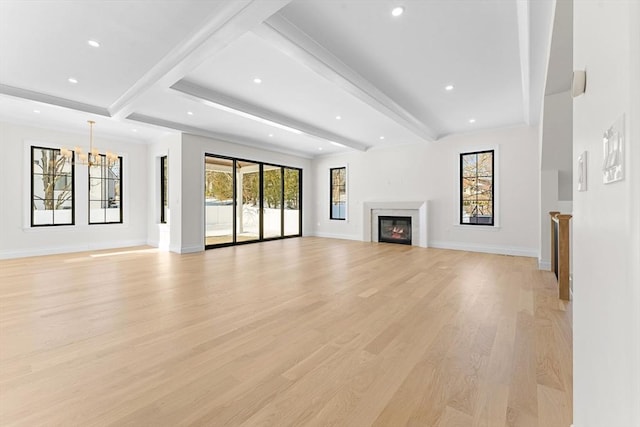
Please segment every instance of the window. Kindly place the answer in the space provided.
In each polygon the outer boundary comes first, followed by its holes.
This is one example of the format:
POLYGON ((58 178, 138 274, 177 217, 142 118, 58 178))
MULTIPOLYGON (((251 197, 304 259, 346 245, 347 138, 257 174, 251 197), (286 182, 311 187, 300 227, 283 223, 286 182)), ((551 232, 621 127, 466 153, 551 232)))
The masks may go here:
POLYGON ((31 226, 68 225, 74 225, 74 170, 72 166, 73 154, 71 160, 60 155, 60 150, 56 149, 37 147, 31 147, 31 226))
POLYGON ((346 167, 330 168, 330 219, 335 220, 346 220, 346 167))
POLYGON ((460 154, 460 224, 481 225, 494 226, 494 150, 483 151, 460 154))
POLYGON ((160 180, 161 184, 160 220, 161 223, 166 223, 168 216, 168 160, 167 156, 160 157, 160 166, 161 176, 160 180))
POLYGON ((108 161, 105 155, 99 155, 100 162, 89 167, 89 224, 97 224, 122 223, 122 156, 113 162, 108 161))

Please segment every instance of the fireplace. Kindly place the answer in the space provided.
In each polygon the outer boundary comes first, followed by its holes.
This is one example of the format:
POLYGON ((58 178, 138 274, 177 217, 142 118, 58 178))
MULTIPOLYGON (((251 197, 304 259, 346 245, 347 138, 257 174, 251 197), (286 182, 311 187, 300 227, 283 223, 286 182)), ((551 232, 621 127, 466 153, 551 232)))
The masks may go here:
POLYGON ((411 222, 412 218, 409 216, 378 216, 378 241, 382 242, 412 245, 411 232, 411 222))
POLYGON ((411 245, 425 248, 428 247, 428 201, 368 201, 363 202, 362 231, 362 240, 366 242, 379 242, 379 229, 378 218, 381 216, 396 216, 411 217, 411 245))

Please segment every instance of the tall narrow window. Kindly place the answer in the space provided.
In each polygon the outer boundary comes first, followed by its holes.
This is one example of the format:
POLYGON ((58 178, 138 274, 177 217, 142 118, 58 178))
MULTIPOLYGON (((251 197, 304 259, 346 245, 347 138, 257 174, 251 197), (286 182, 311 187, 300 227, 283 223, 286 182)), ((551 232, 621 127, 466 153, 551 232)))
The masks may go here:
POLYGON ((481 225, 494 226, 494 150, 483 151, 460 154, 460 224, 481 225))
POLYGON ((101 154, 99 163, 89 166, 89 224, 97 224, 122 223, 122 156, 113 162, 108 161, 105 155, 101 154))
POLYGON ((346 220, 346 202, 347 204, 346 195, 346 167, 330 168, 330 219, 335 220, 346 220))
POLYGON ((168 213, 168 156, 164 156, 160 158, 160 168, 161 174, 160 181, 161 185, 160 216, 160 223, 167 223, 168 213))
POLYGON ((74 169, 72 165, 73 155, 70 160, 60 155, 60 150, 56 149, 37 147, 31 147, 31 226, 68 225, 74 225, 74 169))

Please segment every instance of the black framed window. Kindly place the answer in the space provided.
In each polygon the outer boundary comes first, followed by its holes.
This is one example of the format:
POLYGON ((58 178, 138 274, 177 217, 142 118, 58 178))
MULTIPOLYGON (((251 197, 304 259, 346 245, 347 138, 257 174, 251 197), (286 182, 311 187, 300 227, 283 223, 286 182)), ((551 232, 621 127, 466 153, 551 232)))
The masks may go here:
POLYGON ((160 201, 160 223, 167 223, 168 213, 168 156, 164 156, 160 158, 160 170, 161 174, 160 181, 161 194, 160 201))
POLYGON ((346 167, 330 168, 330 220, 345 220, 346 218, 347 203, 346 194, 346 167))
POLYGON ((74 152, 69 160, 61 154, 60 149, 46 148, 31 146, 31 226, 73 225, 75 214, 74 204, 75 196, 75 182, 74 169, 72 165, 74 152))
POLYGON ((89 224, 101 224, 122 223, 122 157, 118 157, 116 161, 111 161, 107 160, 106 155, 100 154, 98 162, 89 166, 89 187, 88 191, 89 199, 89 224))
POLYGON ((494 150, 487 150, 460 154, 460 224, 471 225, 479 225, 494 226, 494 150))

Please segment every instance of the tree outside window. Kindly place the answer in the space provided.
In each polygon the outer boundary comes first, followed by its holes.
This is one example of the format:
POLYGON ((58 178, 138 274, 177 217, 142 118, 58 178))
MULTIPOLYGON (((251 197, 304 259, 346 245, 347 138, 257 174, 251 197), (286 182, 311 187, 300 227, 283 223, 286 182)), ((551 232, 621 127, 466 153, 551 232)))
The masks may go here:
POLYGON ((55 149, 39 147, 31 147, 31 171, 32 175, 31 184, 31 226, 68 225, 74 225, 74 169, 72 165, 73 153, 70 160, 61 155, 59 149, 55 149))
POLYGON ((106 155, 100 154, 99 156, 100 162, 89 166, 89 224, 99 224, 122 223, 122 157, 118 157, 116 161, 112 162, 107 159, 106 155))
POLYGON ((491 150, 460 154, 460 224, 475 225, 494 225, 494 151, 491 150))
POLYGON ((160 158, 161 162, 160 168, 161 172, 161 181, 160 179, 161 186, 160 221, 162 223, 167 223, 168 213, 168 156, 164 156, 160 158))
POLYGON ((347 205, 346 194, 346 167, 341 167, 337 168, 330 168, 330 219, 335 220, 346 220, 346 209, 347 205))

